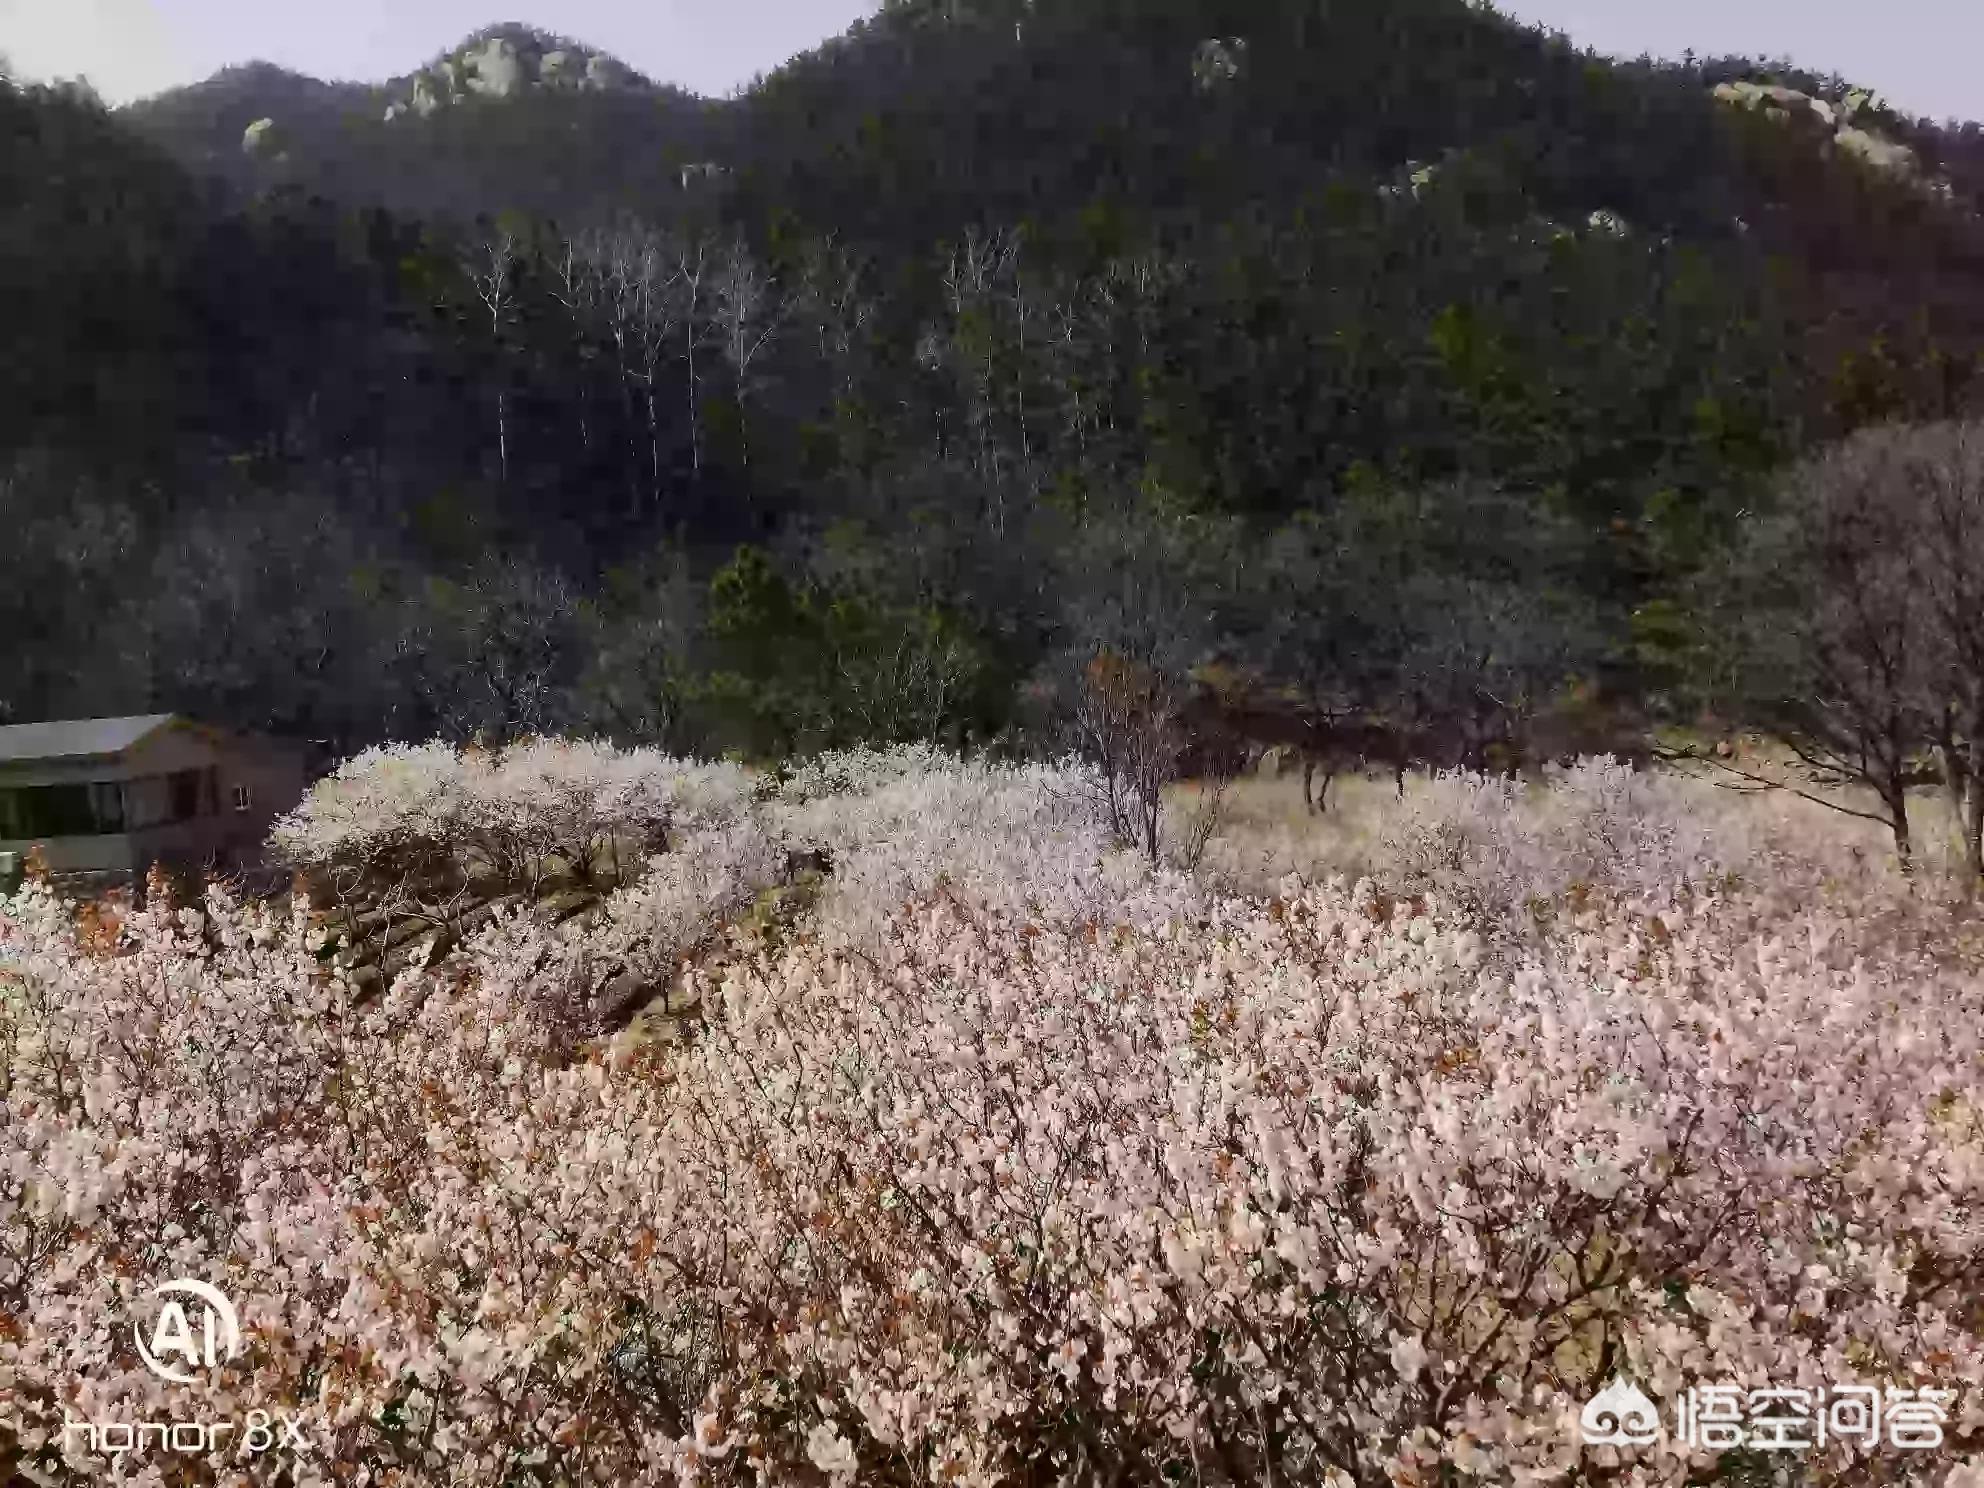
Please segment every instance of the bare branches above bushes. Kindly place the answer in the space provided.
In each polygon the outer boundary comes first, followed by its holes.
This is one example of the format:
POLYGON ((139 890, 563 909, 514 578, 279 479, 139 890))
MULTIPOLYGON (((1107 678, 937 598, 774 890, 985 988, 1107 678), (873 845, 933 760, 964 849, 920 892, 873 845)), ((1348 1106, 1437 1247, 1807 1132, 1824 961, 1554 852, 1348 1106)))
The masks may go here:
MULTIPOLYGON (((1751 522, 1735 558, 1706 582, 1700 607, 1712 632, 1708 646, 1716 670, 1711 690, 1733 715, 1755 721, 1783 744, 1813 785, 1870 791, 1903 863, 1917 851, 1908 792, 1916 786, 1941 783, 1946 791, 1967 874, 1974 883, 1984 869, 1984 647, 1984 430, 1975 424, 1869 430, 1799 467, 1786 481, 1778 510, 1751 522)), ((1742 772, 1725 759, 1703 762, 1732 777, 1742 772)))

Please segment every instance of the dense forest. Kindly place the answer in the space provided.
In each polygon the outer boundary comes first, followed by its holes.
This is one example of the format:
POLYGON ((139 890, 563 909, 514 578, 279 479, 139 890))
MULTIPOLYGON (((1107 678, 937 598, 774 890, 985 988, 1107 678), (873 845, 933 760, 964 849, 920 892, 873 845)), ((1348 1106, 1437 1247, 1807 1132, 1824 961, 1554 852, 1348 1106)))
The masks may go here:
POLYGON ((1325 709, 1528 714, 1574 696, 1638 718, 1694 716, 1729 669, 1701 666, 1752 523, 1797 498, 1796 462, 1867 425, 1966 417, 1984 385, 1984 148, 1976 131, 1901 119, 1841 81, 1750 62, 1610 62, 1463 0, 900 0, 726 101, 701 100, 616 69, 600 87, 554 86, 554 65, 578 47, 507 26, 478 36, 410 82, 335 87, 259 65, 117 112, 72 87, 0 86, 0 275, 10 319, 0 392, 0 721, 174 709, 353 749, 384 740, 569 731, 754 757, 854 740, 1007 741, 1042 726, 1056 692, 1105 646, 1178 677, 1221 663, 1325 709), (1803 107, 1729 94, 1750 82, 1798 90, 1803 107))

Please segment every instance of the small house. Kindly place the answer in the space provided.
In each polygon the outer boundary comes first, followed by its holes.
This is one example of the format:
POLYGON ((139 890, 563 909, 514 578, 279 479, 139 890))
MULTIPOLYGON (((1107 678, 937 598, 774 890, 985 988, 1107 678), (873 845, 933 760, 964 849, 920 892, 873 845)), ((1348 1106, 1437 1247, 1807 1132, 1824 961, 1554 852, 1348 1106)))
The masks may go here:
POLYGON ((155 863, 186 867, 248 865, 257 858, 273 820, 299 803, 308 782, 308 754, 302 746, 200 724, 175 714, 0 726, 0 859, 37 848, 51 873, 144 873, 155 863))

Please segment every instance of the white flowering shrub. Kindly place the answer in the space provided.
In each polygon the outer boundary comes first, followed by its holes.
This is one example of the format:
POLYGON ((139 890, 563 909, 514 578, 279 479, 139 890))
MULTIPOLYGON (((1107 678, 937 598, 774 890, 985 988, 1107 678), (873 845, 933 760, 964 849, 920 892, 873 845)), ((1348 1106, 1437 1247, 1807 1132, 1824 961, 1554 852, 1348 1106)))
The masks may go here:
POLYGON ((1662 772, 1638 771, 1607 757, 1552 770, 1541 788, 1499 776, 1443 772, 1413 791, 1386 823, 1372 867, 1404 884, 1425 887, 1501 919, 1520 918, 1570 892, 1604 888, 1651 908, 1733 876, 1794 899, 1831 883, 1882 898, 1902 887, 1896 875, 1885 871, 1884 848, 1858 852, 1839 818, 1829 817, 1815 831, 1809 819, 1820 807, 1795 815, 1780 797, 1753 798, 1703 780, 1662 772))
POLYGON ((900 906, 941 886, 976 907, 1031 912, 1053 922, 1106 922, 1152 929, 1199 914, 1204 893, 1189 876, 1151 867, 1135 854, 1121 851, 1086 767, 1070 762, 1053 765, 1010 765, 950 758, 912 747, 884 752, 852 752, 829 756, 799 772, 774 800, 772 818, 785 841, 826 854, 834 868, 821 921, 822 932, 841 942, 872 943, 900 906))
POLYGON ((925 776, 942 776, 958 768, 959 760, 927 744, 912 743, 880 748, 856 748, 827 751, 790 765, 776 789, 779 798, 792 804, 836 796, 862 796, 899 782, 925 776))
POLYGON ((650 985, 675 972, 683 958, 785 875, 787 851, 754 820, 740 819, 686 837, 674 851, 651 859, 644 874, 634 885, 608 898, 603 916, 565 929, 566 943, 598 965, 650 985))
MULTIPOLYGON (((1924 901, 1862 919, 1780 896, 1706 883, 1650 912, 1639 882, 1593 888, 1520 945, 1487 955, 1493 921, 1467 902, 1332 880, 1271 901, 1139 880, 1151 914, 1102 913, 1081 821, 1053 811, 1055 775, 949 764, 836 799, 782 802, 682 837, 600 921, 598 960, 627 926, 658 925, 657 946, 699 936, 795 843, 822 842, 870 875, 805 934, 729 941, 690 962, 707 1023, 685 1046, 607 1049, 572 1038, 572 934, 517 915, 358 1005, 324 965, 309 917, 231 902, 79 917, 31 885, 0 914, 0 1470, 12 1481, 643 1484, 1706 1482, 1747 1468, 1668 1440, 1637 1449, 1579 1447, 1578 1411, 1608 1380, 1627 1375, 1664 1408, 1694 1383, 1951 1390, 1943 1446, 1904 1454, 1837 1441, 1796 1457, 1803 1483, 1973 1482, 1984 1416, 1984 955, 1953 910, 1924 901), (193 1387, 167 1384, 142 1366, 130 1328, 141 1295, 171 1276, 218 1285, 241 1312, 243 1353, 193 1387), (192 1455, 95 1439, 77 1423, 242 1418, 255 1409, 297 1417, 312 1451, 192 1455), (1013 894, 1006 869, 1061 887, 1035 903, 1013 894)), ((1695 853, 1653 832, 1609 849, 1637 875, 1695 853)), ((1640 810, 1600 790, 1572 815, 1640 810)))
POLYGON ((740 767, 674 758, 649 749, 622 750, 603 743, 531 739, 499 752, 460 750, 441 744, 384 747, 366 751, 314 786, 300 806, 272 829, 272 844, 280 855, 301 867, 374 866, 405 854, 463 853, 511 882, 535 882, 553 858, 581 874, 618 839, 659 846, 672 831, 688 830, 735 815, 751 795, 751 781, 740 767))

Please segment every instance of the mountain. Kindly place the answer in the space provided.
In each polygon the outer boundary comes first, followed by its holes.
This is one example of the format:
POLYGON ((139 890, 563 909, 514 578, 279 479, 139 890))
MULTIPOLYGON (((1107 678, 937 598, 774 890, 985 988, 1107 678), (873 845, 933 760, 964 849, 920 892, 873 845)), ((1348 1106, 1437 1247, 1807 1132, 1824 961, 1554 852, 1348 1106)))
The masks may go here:
POLYGON ((494 634, 507 638, 489 707, 515 705, 522 667, 552 721, 637 732, 681 713, 692 681, 715 717, 832 719, 819 660, 917 637, 901 678, 970 663, 974 719, 996 729, 1018 716, 1012 682, 1109 626, 1173 626, 1175 654, 1216 650, 1290 676, 1412 643, 1440 676, 1518 656, 1553 688, 1584 677, 1645 702, 1673 683, 1677 607, 1792 460, 1864 425, 1984 409, 1984 145, 1975 129, 1908 121, 1841 81, 1744 58, 1682 65, 1605 60, 1469 0, 897 0, 728 100, 694 98, 567 39, 502 25, 377 84, 327 83, 257 64, 113 113, 59 89, 1 88, 0 273, 22 307, 0 401, 0 521, 33 533, 1 557, 0 597, 69 593, 71 611, 10 622, 98 637, 76 684, 0 669, 0 708, 137 713, 176 709, 348 742, 435 729, 494 634), (1507 632, 1486 652, 1414 629, 1459 614, 1507 632), (634 616, 589 652, 576 637, 605 615, 634 616), (1445 596, 1395 607, 1430 564, 1445 596), (1246 610, 1229 597, 1269 578, 1283 587, 1246 610), (44 531, 44 512, 92 514, 44 531))
POLYGON ((704 100, 646 78, 606 52, 518 24, 489 26, 403 76, 370 85, 324 83, 257 63, 129 107, 122 116, 189 169, 248 192, 280 185, 415 215, 471 217, 515 210, 597 220, 627 209, 669 218, 718 183, 729 216, 763 229, 781 219, 883 246, 944 235, 966 220, 1137 233, 1167 219, 1292 210, 1346 181, 1378 183, 1456 159, 1505 178, 1547 216, 1582 221, 1595 212, 1692 238, 1725 238, 1783 213, 1775 197, 1786 169, 1808 173, 1825 153, 1958 193, 1973 210, 1984 185, 1984 152, 1924 122, 1902 120, 1844 82, 1729 60, 1691 67, 1609 63, 1465 0, 1266 0, 1062 0, 890 0, 877 15, 766 76, 736 100, 704 100), (1725 117, 1741 111, 1782 126, 1776 145, 1745 142, 1725 117))
POLYGON ((378 90, 366 85, 324 82, 265 62, 253 62, 224 69, 207 80, 130 105, 120 113, 124 119, 194 173, 246 180, 250 130, 260 121, 279 120, 279 139, 316 139, 334 135, 345 119, 363 114, 373 106, 378 90))
POLYGON ((654 83, 599 49, 520 26, 503 24, 480 31, 411 73, 375 84, 326 83, 260 62, 224 70, 209 80, 130 105, 119 116, 196 175, 220 181, 240 197, 280 188, 405 214, 462 220, 509 211, 583 217, 647 207, 683 187, 706 156, 715 108, 681 90, 654 83))

